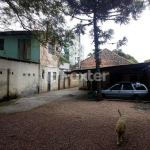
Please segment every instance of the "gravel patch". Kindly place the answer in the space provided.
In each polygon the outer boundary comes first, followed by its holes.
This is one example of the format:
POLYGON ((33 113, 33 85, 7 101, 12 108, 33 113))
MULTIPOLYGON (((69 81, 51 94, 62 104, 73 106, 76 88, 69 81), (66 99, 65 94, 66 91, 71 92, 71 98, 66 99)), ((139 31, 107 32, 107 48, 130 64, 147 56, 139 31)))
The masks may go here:
POLYGON ((134 109, 135 103, 114 101, 100 101, 102 102, 76 100, 72 95, 69 100, 60 100, 51 102, 39 107, 26 112, 22 112, 10 114, 0 114, 0 150, 120 150, 149 150, 150 141, 150 137, 149 133, 150 129, 150 112, 139 109, 134 109), (116 144, 116 137, 115 126, 119 117, 118 110, 119 109, 123 115, 127 116, 128 122, 124 140, 119 147, 116 144))
POLYGON ((135 104, 133 107, 134 109, 141 110, 150 111, 150 103, 137 103, 139 104, 135 104))

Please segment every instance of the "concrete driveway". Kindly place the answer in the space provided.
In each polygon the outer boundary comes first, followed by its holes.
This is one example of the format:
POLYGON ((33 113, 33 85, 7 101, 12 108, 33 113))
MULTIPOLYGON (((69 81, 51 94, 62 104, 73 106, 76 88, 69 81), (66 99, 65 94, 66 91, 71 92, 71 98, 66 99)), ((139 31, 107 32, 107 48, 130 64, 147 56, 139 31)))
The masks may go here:
POLYGON ((87 91, 79 91, 77 87, 75 88, 65 89, 56 91, 52 91, 50 92, 37 94, 30 96, 21 98, 14 100, 12 100, 8 102, 4 102, 0 103, 0 113, 12 113, 26 111, 34 108, 47 103, 51 102, 55 100, 63 100, 65 97, 65 101, 67 97, 72 97, 72 96, 77 98, 82 96, 86 97, 87 91))

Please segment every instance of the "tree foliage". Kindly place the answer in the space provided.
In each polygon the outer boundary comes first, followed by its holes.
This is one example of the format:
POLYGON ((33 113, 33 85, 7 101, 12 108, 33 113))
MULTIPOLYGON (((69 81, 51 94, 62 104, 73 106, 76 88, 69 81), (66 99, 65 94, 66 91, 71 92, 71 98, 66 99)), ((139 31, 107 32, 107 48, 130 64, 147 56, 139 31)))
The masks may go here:
MULTIPOLYGON (((122 24, 126 24, 130 22, 131 16, 134 20, 138 19, 140 14, 145 7, 145 0, 65 0, 63 1, 67 1, 68 5, 70 8, 70 14, 72 18, 74 18, 78 19, 82 22, 76 26, 76 28, 75 32, 78 33, 84 33, 85 31, 85 27, 88 26, 92 26, 93 28, 91 32, 92 37, 93 36, 95 47, 96 70, 97 73, 100 73, 100 62, 99 57, 100 45, 104 44, 109 40, 110 40, 113 34, 113 30, 111 28, 107 31, 102 31, 101 27, 97 24, 100 22, 102 23, 108 21, 108 20, 112 20, 116 23, 122 24)), ((101 94, 101 83, 99 80, 97 83, 97 100, 101 100, 102 99, 101 94)), ((120 46, 124 45, 127 40, 124 36, 123 40, 120 40, 116 45, 120 46)))
POLYGON ((69 63, 69 60, 62 56, 60 56, 59 59, 59 65, 63 65, 65 63, 69 63))
POLYGON ((117 49, 119 50, 116 49, 111 52, 114 52, 120 56, 126 59, 132 63, 138 63, 138 61, 132 56, 128 54, 126 54, 121 50, 123 49, 117 49))
POLYGON ((150 62, 150 59, 148 59, 143 62, 150 62))
POLYGON ((32 31, 38 40, 39 40, 43 43, 51 42, 54 43, 56 42, 61 43, 65 38, 68 34, 70 36, 71 31, 69 30, 65 30, 65 21, 64 17, 68 12, 68 10, 66 6, 61 1, 57 0, 1 0, 0 3, 0 16, 1 14, 0 23, 0 28, 1 30, 5 30, 10 29, 13 25, 17 24, 25 30, 32 31))
POLYGON ((87 56, 88 57, 90 57, 95 56, 93 55, 95 54, 90 52, 87 56))

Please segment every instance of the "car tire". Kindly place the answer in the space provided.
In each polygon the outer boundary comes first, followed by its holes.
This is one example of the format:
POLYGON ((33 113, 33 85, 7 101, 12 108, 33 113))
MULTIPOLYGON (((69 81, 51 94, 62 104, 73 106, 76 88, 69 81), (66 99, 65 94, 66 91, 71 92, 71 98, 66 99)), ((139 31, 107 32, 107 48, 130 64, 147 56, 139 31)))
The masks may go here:
POLYGON ((141 99, 142 98, 138 95, 134 95, 133 98, 133 100, 140 101, 141 99))

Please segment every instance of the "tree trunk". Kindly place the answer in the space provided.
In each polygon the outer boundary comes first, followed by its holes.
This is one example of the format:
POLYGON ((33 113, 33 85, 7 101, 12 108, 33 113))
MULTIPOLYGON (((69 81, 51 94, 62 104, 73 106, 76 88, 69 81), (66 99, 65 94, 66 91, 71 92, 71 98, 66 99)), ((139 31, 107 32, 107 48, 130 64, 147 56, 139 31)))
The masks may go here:
MULTIPOLYGON (((96 73, 100 73, 98 74, 102 73, 100 71, 100 56, 99 51, 100 53, 98 40, 97 25, 96 10, 95 8, 94 18, 93 23, 94 21, 93 27, 94 25, 94 35, 95 49, 95 55, 96 69, 96 73)), ((96 81, 97 83, 97 101, 98 101, 102 100, 101 87, 101 79, 100 77, 98 81, 96 81)))

